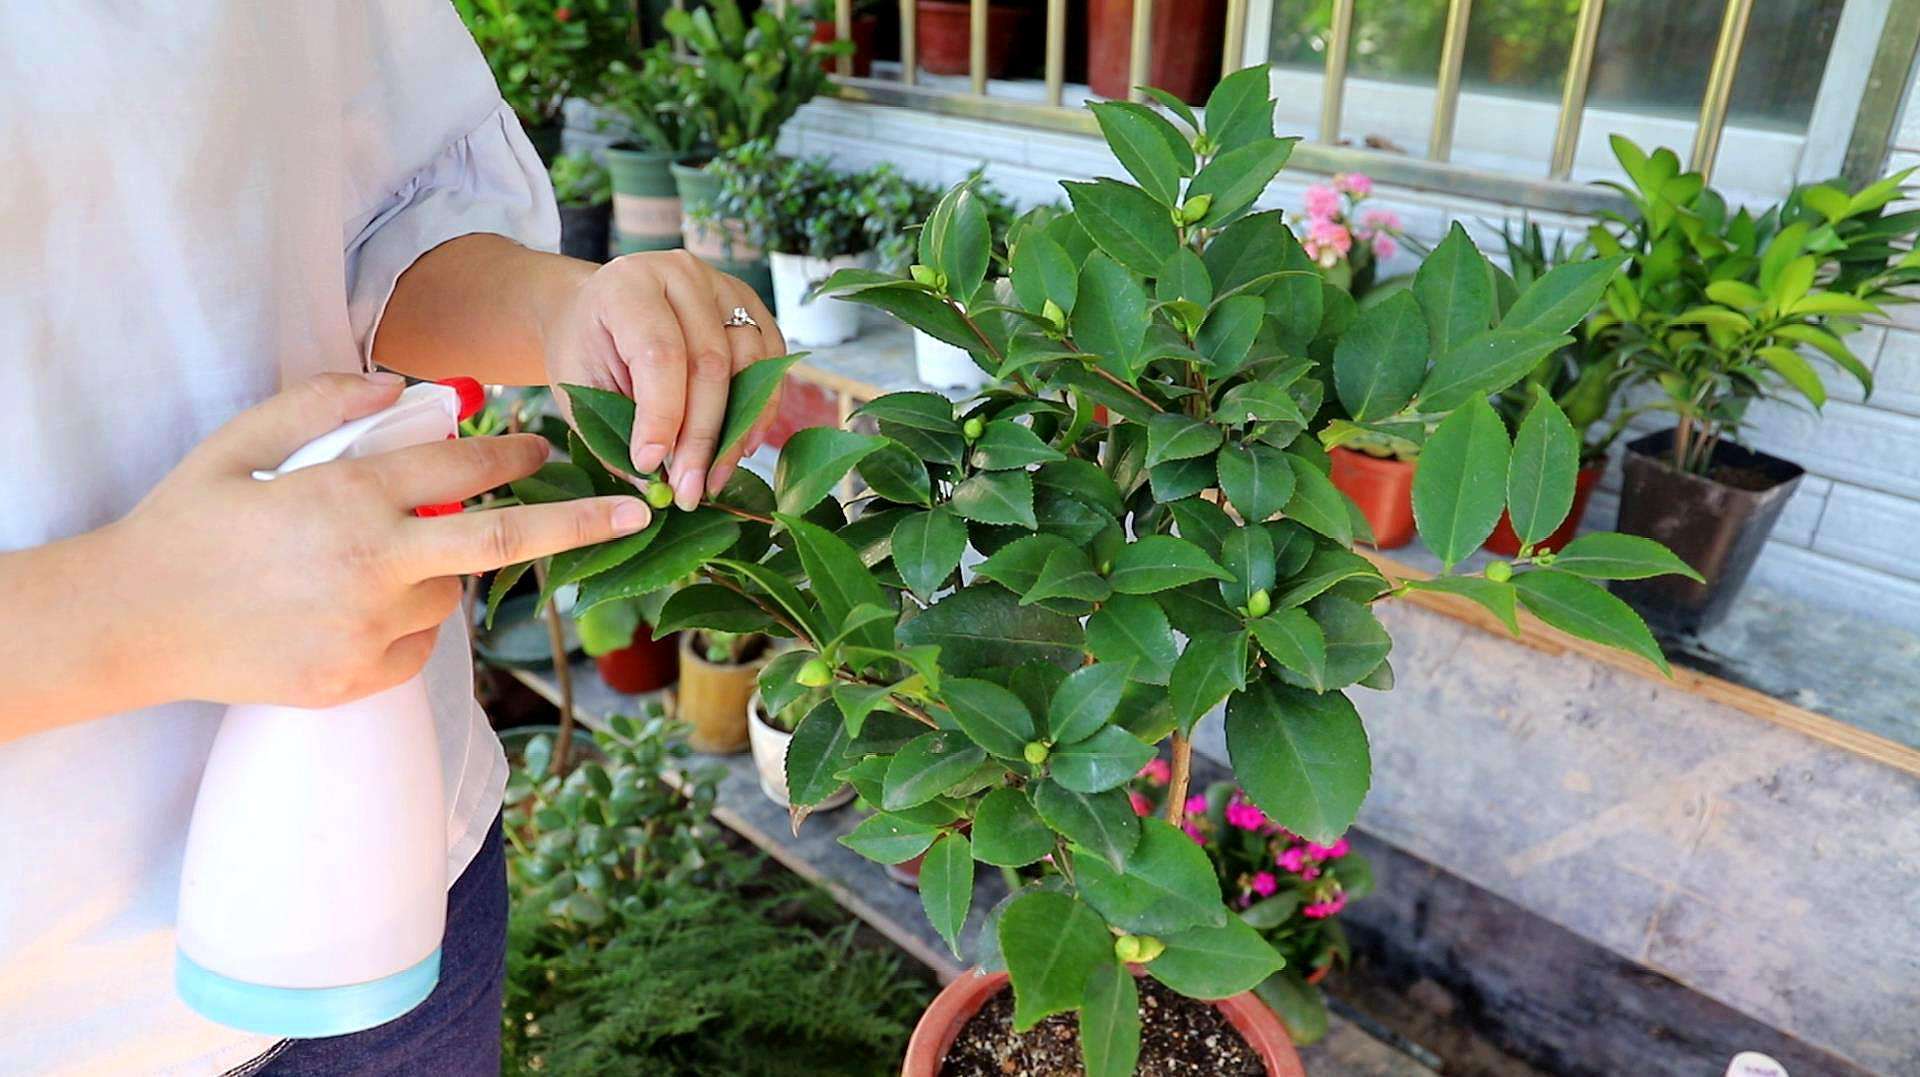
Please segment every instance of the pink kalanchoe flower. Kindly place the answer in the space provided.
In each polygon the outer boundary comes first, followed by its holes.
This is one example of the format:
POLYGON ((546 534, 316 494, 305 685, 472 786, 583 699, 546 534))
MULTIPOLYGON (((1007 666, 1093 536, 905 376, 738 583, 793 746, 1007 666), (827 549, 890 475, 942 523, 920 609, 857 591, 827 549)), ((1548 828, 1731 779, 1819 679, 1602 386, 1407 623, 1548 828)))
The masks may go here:
POLYGON ((1156 757, 1142 767, 1137 776, 1145 779, 1157 785, 1165 785, 1171 780, 1171 770, 1169 762, 1162 758, 1156 757))
POLYGON ((1351 851, 1348 839, 1341 837, 1329 849, 1327 859, 1337 859, 1345 857, 1351 851))
POLYGON ((1310 864, 1303 869, 1300 873, 1302 879, 1308 881, 1312 881, 1318 878, 1321 874, 1321 868, 1310 864))
POLYGON ((1304 204, 1308 217, 1316 219, 1329 219, 1337 215, 1341 209, 1341 201, 1339 193, 1335 188, 1316 184, 1306 188, 1304 196, 1304 204))
POLYGON ((1393 237, 1383 232, 1374 235, 1371 241, 1372 250, 1376 259, 1384 260, 1393 256, 1397 250, 1397 245, 1393 237))
POLYGON ((1388 210, 1368 210, 1360 217, 1360 233, 1364 235, 1381 232, 1399 232, 1402 228, 1402 221, 1395 212, 1388 210))
POLYGON ((1278 888, 1278 879, 1271 873, 1262 871, 1253 875, 1249 881, 1250 888, 1262 897, 1269 897, 1276 893, 1278 888))
POLYGON ((1200 815, 1205 813, 1208 808, 1206 797, 1200 794, 1193 794, 1186 799, 1184 810, 1188 815, 1200 815))
POLYGON ((1152 814, 1153 806, 1150 800, 1144 795, 1136 791, 1128 793, 1132 808, 1136 815, 1143 817, 1152 814))
POLYGON ((1306 865, 1306 857, 1305 850, 1299 847, 1293 847, 1285 850, 1278 855, 1275 861, 1276 865, 1291 873, 1299 873, 1306 865))
POLYGON ((1206 841, 1205 835, 1192 822, 1184 822, 1182 828, 1187 835, 1198 844, 1204 845, 1206 841))
POLYGON ((1352 247, 1353 237, 1350 231, 1342 224, 1331 220, 1315 222, 1310 230, 1309 240, 1323 248, 1331 248, 1342 256, 1346 255, 1352 247))
POLYGON ((1364 198, 1372 193, 1373 185, 1370 177, 1363 173, 1337 173, 1333 178, 1333 186, 1338 190, 1356 198, 1364 198))
POLYGON ((1315 902, 1304 906, 1301 911, 1302 915, 1310 919, 1321 919, 1332 915, 1337 910, 1331 902, 1315 902))
POLYGON ((1237 801, 1228 805, 1225 812, 1225 817, 1228 824, 1236 828, 1249 831, 1258 831, 1267 824, 1267 818, 1260 809, 1250 804, 1237 801))
POLYGON ((1305 847, 1307 856, 1316 860, 1322 860, 1328 858, 1330 847, 1309 841, 1305 847))

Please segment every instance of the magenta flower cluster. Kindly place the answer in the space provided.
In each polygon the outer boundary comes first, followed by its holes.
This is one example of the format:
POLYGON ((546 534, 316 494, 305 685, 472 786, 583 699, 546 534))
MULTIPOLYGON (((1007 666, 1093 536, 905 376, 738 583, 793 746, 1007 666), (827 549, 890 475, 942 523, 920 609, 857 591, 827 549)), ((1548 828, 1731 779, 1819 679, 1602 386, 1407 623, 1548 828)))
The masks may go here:
POLYGON ((1306 214, 1305 234, 1300 237, 1304 251, 1324 268, 1330 268, 1353 255, 1357 243, 1376 260, 1390 257, 1397 249, 1396 236, 1403 227, 1399 217, 1389 210, 1359 210, 1360 204, 1373 193, 1372 179, 1361 173, 1339 173, 1333 177, 1330 185, 1312 185, 1306 189, 1304 203, 1306 214))

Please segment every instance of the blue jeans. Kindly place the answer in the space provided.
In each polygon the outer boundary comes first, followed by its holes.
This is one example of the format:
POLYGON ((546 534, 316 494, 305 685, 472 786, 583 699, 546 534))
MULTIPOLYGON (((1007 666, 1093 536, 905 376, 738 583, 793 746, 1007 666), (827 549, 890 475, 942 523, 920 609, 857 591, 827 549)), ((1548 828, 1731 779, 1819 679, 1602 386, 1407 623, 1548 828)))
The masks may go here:
POLYGON ((238 1072, 266 1077, 371 1077, 388 1074, 492 1077, 500 1073, 502 985, 504 977, 508 907, 501 822, 497 817, 479 852, 450 890, 439 983, 425 1001, 408 1014, 383 1025, 344 1036, 285 1041, 263 1058, 238 1072))

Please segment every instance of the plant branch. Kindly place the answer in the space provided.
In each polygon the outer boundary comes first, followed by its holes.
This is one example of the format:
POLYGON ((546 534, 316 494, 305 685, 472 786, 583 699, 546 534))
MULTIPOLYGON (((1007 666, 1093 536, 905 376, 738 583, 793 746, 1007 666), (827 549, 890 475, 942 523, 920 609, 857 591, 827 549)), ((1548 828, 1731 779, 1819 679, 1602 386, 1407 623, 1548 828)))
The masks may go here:
POLYGON ((715 573, 710 569, 702 568, 702 573, 709 581, 719 585, 745 598, 759 609, 809 647, 817 650, 819 645, 804 629, 785 616, 783 612, 752 594, 732 581, 715 573))
POLYGON ((1142 392, 1122 379, 1096 364, 1091 364, 1086 368, 1098 376, 1131 395, 1154 411, 1159 412, 1166 410, 1142 392))
POLYGON ((772 526, 775 522, 772 518, 712 500, 708 500, 701 503, 703 507, 713 508, 735 517, 772 526))
POLYGON ((1184 734, 1176 732, 1172 738, 1172 762, 1166 809, 1166 821, 1177 829, 1183 825, 1185 817, 1185 805, 1191 778, 1192 744, 1184 734))

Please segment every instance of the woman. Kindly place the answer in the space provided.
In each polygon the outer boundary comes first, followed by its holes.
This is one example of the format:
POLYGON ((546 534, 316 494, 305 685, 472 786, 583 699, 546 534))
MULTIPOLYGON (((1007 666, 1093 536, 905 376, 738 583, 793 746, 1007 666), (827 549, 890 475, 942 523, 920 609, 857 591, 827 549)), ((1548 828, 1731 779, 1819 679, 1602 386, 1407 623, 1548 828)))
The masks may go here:
POLYGON ((644 502, 620 497, 418 520, 410 508, 467 497, 535 470, 546 450, 535 436, 451 442, 310 469, 269 484, 247 477, 326 429, 389 404, 408 377, 467 375, 500 384, 587 383, 631 393, 640 404, 633 440, 636 472, 663 466, 682 508, 722 485, 738 458, 712 459, 731 371, 785 349, 770 316, 748 288, 680 253, 634 256, 601 267, 552 255, 558 221, 544 171, 446 0, 77 2, 0 6, 0 360, 9 402, 0 458, 0 851, 0 1071, 36 1073, 496 1073, 505 894, 496 823, 506 764, 470 693, 459 576, 638 530, 650 516, 644 502), (447 793, 450 907, 441 986, 414 1014, 353 1037, 280 1043, 210 1024, 174 997, 172 924, 184 829, 223 704, 259 700, 314 706, 365 695, 424 669, 433 696, 447 793))

